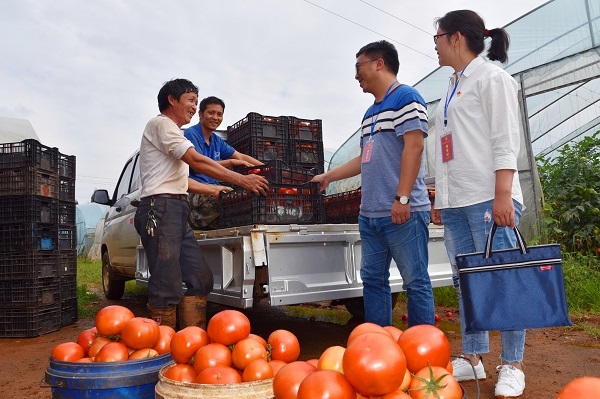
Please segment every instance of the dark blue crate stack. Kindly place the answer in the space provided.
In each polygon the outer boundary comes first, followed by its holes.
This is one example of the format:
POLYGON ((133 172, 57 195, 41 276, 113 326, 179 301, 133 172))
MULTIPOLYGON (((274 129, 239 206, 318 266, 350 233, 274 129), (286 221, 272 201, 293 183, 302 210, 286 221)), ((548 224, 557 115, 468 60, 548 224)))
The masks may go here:
POLYGON ((239 152, 245 154, 249 155, 262 162, 278 161, 288 162, 288 121, 287 117, 264 116, 257 113, 251 112, 244 118, 227 128, 227 142, 239 152))
POLYGON ((324 172, 324 154, 322 130, 322 121, 318 119, 314 120, 303 119, 290 116, 288 118, 288 134, 289 140, 288 144, 289 160, 290 165, 302 167, 306 169, 315 169, 319 175, 324 172))
POLYGON ((0 337, 33 337, 56 330, 77 320, 75 291, 76 259, 75 238, 64 232, 72 230, 75 235, 75 209, 74 186, 75 157, 62 155, 57 149, 45 146, 32 139, 20 142, 0 144, 0 337), (75 313, 65 314, 64 308, 70 309, 75 300, 75 313), (66 285, 63 281, 67 275, 72 277, 66 285), (68 179, 72 180, 63 187, 62 181, 68 179), (67 253, 66 245, 70 246, 67 253))

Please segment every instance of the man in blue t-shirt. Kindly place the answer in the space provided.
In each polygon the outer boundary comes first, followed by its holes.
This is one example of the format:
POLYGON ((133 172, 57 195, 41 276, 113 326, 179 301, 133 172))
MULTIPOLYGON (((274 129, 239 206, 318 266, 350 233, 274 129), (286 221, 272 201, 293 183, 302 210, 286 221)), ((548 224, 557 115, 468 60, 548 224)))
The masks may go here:
POLYGON ((428 131, 428 126, 425 102, 415 89, 396 80, 399 67, 398 53, 392 44, 384 40, 363 46, 356 55, 356 79, 365 93, 370 93, 375 97, 375 101, 362 118, 360 143, 361 155, 336 168, 313 178, 323 191, 331 182, 361 174, 361 202, 358 222, 361 239, 361 249, 362 257, 360 275, 363 283, 363 296, 366 321, 384 326, 392 324, 392 307, 389 280, 389 267, 393 258, 403 279, 403 289, 407 292, 408 326, 434 323, 434 306, 432 288, 428 272, 428 227, 430 220, 430 203, 424 181, 424 141, 428 131))
MULTIPOLYGON (((222 123, 225 105, 222 100, 213 96, 202 99, 199 105, 199 116, 200 122, 184 131, 184 136, 193 143, 196 151, 216 161, 226 168, 237 166, 250 167, 263 164, 249 155, 239 153, 214 132, 222 123)), ((217 201, 221 192, 231 190, 231 188, 223 186, 215 179, 197 172, 190 168, 189 173, 190 178, 202 183, 204 187, 203 194, 189 194, 191 212, 190 210, 189 224, 194 229, 213 229, 218 227, 215 221, 219 216, 219 211, 217 201)))

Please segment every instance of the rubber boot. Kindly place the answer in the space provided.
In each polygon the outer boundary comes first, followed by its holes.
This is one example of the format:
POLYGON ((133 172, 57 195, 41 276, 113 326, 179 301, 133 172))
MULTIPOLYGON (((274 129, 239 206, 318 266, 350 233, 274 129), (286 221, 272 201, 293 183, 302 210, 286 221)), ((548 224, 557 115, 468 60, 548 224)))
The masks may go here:
POLYGON ((177 307, 179 327, 181 329, 191 326, 197 326, 205 330, 206 330, 206 313, 207 301, 206 296, 183 296, 181 301, 177 307))
POLYGON ((160 325, 164 325, 172 327, 174 330, 176 327, 176 306, 168 307, 156 307, 146 306, 150 312, 150 318, 155 321, 160 325))

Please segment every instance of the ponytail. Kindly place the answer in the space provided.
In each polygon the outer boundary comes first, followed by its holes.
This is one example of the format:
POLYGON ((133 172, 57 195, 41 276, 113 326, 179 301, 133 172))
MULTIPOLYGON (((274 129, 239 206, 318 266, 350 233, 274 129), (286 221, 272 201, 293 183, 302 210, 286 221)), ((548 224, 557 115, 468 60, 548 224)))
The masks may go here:
POLYGON ((488 35, 491 39, 491 43, 488 51, 487 56, 490 60, 494 61, 498 61, 502 63, 506 63, 508 59, 507 53, 509 45, 509 37, 505 29, 501 28, 492 29, 487 31, 488 35))

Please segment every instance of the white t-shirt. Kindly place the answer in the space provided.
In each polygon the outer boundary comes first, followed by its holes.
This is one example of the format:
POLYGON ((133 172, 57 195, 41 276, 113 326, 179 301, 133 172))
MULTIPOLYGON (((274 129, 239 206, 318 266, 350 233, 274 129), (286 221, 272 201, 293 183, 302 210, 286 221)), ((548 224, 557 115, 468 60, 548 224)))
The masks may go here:
POLYGON ((141 198, 157 194, 187 194, 189 166, 180 159, 193 144, 183 136, 182 130, 168 117, 160 115, 151 119, 146 126, 142 138, 140 148, 140 173, 142 188, 141 198))
POLYGON ((476 204, 493 199, 495 195, 495 170, 510 169, 515 170, 512 187, 512 198, 523 205, 523 199, 519 179, 517 164, 520 142, 520 130, 518 102, 518 84, 506 71, 478 56, 465 69, 462 74, 458 74, 459 81, 455 93, 451 98, 457 76, 451 76, 447 96, 443 95, 436 111, 436 136, 435 140, 436 164, 435 182, 436 188, 435 209, 463 207, 476 204), (443 163, 441 139, 447 132, 451 132, 453 152, 453 159, 443 163), (447 127, 444 129, 444 107, 446 98, 450 99, 447 110, 447 127))

